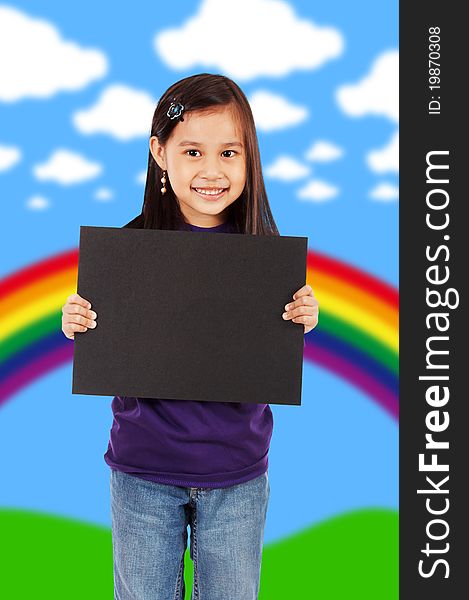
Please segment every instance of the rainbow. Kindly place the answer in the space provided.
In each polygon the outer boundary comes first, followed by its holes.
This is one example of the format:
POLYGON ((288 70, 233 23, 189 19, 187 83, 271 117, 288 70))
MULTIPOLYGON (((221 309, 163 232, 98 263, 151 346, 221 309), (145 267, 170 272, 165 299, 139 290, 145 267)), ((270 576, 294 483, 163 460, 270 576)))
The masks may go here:
MULTIPOLYGON (((398 419, 398 293, 396 289, 357 268, 317 252, 307 251, 307 281, 311 286, 319 302, 320 315, 317 327, 305 336, 304 357, 341 377, 362 391, 394 418, 398 419)), ((78 249, 73 249, 30 265, 0 280, 0 406, 28 384, 73 359, 73 343, 65 337, 61 329, 61 309, 67 297, 77 291, 78 249)))

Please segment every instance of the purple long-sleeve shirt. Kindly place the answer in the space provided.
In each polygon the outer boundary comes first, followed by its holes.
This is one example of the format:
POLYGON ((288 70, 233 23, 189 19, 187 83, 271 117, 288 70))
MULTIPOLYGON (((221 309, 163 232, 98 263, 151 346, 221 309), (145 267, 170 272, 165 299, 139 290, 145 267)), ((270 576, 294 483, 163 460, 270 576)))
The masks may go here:
MULTIPOLYGON (((220 488, 248 481, 264 473, 268 467, 268 454, 273 427, 273 416, 269 404, 261 404, 155 399, 115 396, 112 402, 113 418, 108 449, 103 458, 110 467, 148 480, 165 484, 193 487, 220 488)), ((191 225, 191 231, 234 233, 228 222, 214 227, 206 228, 191 225)))

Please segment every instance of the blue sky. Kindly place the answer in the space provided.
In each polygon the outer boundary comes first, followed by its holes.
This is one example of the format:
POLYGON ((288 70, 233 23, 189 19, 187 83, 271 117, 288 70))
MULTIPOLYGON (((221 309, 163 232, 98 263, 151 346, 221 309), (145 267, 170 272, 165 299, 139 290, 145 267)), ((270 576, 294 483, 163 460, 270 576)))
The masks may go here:
MULTIPOLYGON (((282 235, 307 235, 309 247, 348 260, 397 286, 398 282, 398 200, 372 200, 369 193, 384 185, 398 187, 397 152, 386 159, 385 152, 399 127, 386 105, 397 98, 395 70, 386 68, 363 95, 375 95, 366 107, 365 99, 352 99, 354 87, 358 96, 360 84, 372 73, 373 64, 391 51, 397 54, 398 36, 397 2, 282 2, 293 12, 290 35, 284 31, 285 74, 270 73, 272 39, 277 35, 261 33, 247 44, 234 24, 232 36, 225 33, 214 42, 227 51, 218 63, 212 50, 200 50, 199 36, 187 31, 188 19, 198 19, 200 28, 211 18, 201 16, 211 3, 183 2, 167 4, 146 2, 127 4, 82 2, 75 11, 60 3, 17 2, 0 6, 17 10, 27 18, 13 37, 15 49, 26 55, 15 68, 15 53, 8 59, 10 77, 0 76, 0 193, 4 230, 0 249, 15 248, 3 255, 2 275, 37 259, 78 244, 80 225, 121 226, 141 211, 143 189, 142 176, 146 166, 152 105, 170 84, 183 77, 200 71, 219 72, 234 77, 252 102, 256 123, 272 120, 258 131, 265 182, 274 215, 282 235), (107 123, 99 123, 89 132, 76 126, 77 115, 96 112, 103 94, 122 85, 129 95, 115 95, 116 114, 128 123, 128 139, 118 138, 107 123), (324 57, 315 47, 309 49, 311 60, 321 62, 316 68, 299 68, 298 51, 288 36, 296 36, 300 20, 318 27, 331 58, 324 57), (58 179, 60 170, 78 170, 70 157, 67 166, 51 159, 61 149, 83 160, 83 173, 68 185, 58 179), (342 158, 319 162, 304 158, 318 141, 326 141, 342 151, 342 158), (338 190, 337 195, 323 200, 299 196, 314 181, 338 190), (313 172, 290 181, 280 179, 293 174, 293 168, 281 168, 280 158, 286 156, 313 172), (36 32, 33 19, 45 19, 59 38, 36 32), (36 49, 45 39, 51 44, 57 73, 51 75, 48 51, 36 49), (367 154, 382 152, 380 171, 367 165, 367 154), (154 39, 172 33, 177 39, 166 41, 166 54, 158 50, 154 39), (130 123, 130 107, 146 107, 147 114, 130 123), (253 76, 243 70, 252 61, 252 54, 262 54, 253 76), (350 98, 341 106, 336 97, 348 85, 350 98), (179 67, 180 58, 200 54, 185 68, 179 67), (22 155, 9 167, 7 157, 14 149, 22 155), (44 55, 38 65, 30 64, 36 54, 44 55), (39 69, 46 73, 26 84, 39 69), (42 201, 47 208, 27 208, 42 201), (268 97, 254 104, 261 91, 268 97), (283 110, 276 110, 275 102, 284 102, 283 110), (71 43, 77 45, 74 53, 65 47, 71 43), (136 93, 148 97, 138 104, 136 93), (355 103, 359 116, 349 112, 355 103), (94 176, 93 165, 102 171, 94 176), (20 83, 20 66, 25 72, 20 83), (42 89, 47 82, 49 93, 42 89)), ((256 20, 253 8, 258 3, 261 18, 269 2, 249 2, 240 22, 256 20)), ((222 7, 212 19, 226 29, 231 19, 224 15, 223 3, 214 3, 222 7)))
MULTIPOLYGON (((394 1, 275 2, 271 0, 150 2, 114 3, 85 1, 78 3, 0 2, 0 54, 9 58, 0 62, 0 248, 2 277, 24 266, 78 245, 80 225, 120 227, 141 211, 151 115, 158 98, 173 82, 196 72, 221 73, 233 78, 248 96, 256 123, 267 193, 281 235, 308 236, 309 249, 342 259, 398 287, 398 3, 394 1)), ((275 407, 270 474, 275 487, 265 539, 272 539, 319 519, 357 506, 397 506, 397 426, 375 404, 344 382, 314 366, 304 364, 303 407, 275 407), (284 515, 292 500, 303 507, 284 515), (307 509, 301 503, 302 496, 314 499, 307 509), (355 421, 360 435, 349 425, 355 421)), ((71 364, 24 389, 0 414, 0 456, 16 456, 15 463, 1 465, 6 485, 0 493, 0 505, 26 505, 108 524, 105 452, 111 419, 109 398, 71 396, 71 364), (101 485, 102 496, 97 504, 94 494, 101 485)))

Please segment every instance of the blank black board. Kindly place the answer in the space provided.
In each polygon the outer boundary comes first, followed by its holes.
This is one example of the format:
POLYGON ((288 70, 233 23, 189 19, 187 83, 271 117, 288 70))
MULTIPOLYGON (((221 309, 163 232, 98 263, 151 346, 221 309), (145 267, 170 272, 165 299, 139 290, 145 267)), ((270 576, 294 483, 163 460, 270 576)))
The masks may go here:
POLYGON ((301 405, 301 395, 304 341, 304 325, 283 319, 284 306, 306 282, 307 237, 254 235, 230 233, 80 226, 80 237, 77 293, 91 303, 97 315, 97 328, 75 333, 72 393, 166 399, 301 405))

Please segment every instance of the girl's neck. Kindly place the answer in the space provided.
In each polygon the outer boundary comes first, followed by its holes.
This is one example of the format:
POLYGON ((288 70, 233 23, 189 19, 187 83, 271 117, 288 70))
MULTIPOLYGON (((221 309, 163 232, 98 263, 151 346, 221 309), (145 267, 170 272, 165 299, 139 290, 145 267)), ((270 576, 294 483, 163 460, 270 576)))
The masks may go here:
POLYGON ((226 221, 223 222, 216 225, 209 226, 203 225, 198 225, 190 223, 189 224, 192 228, 203 229, 215 229, 220 228, 226 225, 226 221))

